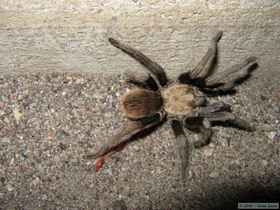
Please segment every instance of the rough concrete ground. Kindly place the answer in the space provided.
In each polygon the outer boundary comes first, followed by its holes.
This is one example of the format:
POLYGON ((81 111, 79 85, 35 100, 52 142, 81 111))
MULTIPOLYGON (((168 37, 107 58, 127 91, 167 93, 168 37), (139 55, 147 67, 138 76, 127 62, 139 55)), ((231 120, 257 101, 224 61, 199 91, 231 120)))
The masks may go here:
MULTIPOLYGON (((94 162, 82 160, 82 155, 101 145, 104 140, 114 134, 123 121, 123 117, 118 108, 118 96, 128 90, 122 75, 54 73, 20 74, 0 75, 0 209, 106 209, 111 207, 114 201, 124 200, 129 209, 225 209, 236 208, 237 201, 276 201, 280 196, 280 168, 279 164, 280 152, 279 125, 280 106, 280 85, 278 72, 268 74, 266 70, 259 68, 256 74, 240 86, 236 95, 216 98, 232 104, 234 112, 247 119, 259 129, 255 133, 250 133, 232 128, 214 127, 215 132, 210 145, 198 150, 192 151, 189 169, 189 175, 185 188, 181 185, 173 134, 168 124, 162 126, 153 133, 143 139, 133 142, 121 152, 114 155, 98 174, 94 169, 94 162)), ((197 136, 191 135, 189 141, 197 136)))

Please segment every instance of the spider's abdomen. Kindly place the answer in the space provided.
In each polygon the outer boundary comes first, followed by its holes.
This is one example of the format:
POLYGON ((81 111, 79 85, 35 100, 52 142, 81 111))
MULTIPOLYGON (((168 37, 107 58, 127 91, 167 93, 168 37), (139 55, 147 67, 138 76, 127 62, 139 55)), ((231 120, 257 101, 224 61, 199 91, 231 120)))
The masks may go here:
POLYGON ((174 115, 185 115, 193 111, 194 105, 194 91, 192 87, 188 85, 184 84, 175 84, 168 87, 162 91, 162 95, 164 102, 164 108, 167 113, 174 115))
POLYGON ((131 119, 139 119, 145 117, 151 116, 155 114, 162 108, 163 102, 161 95, 157 92, 143 89, 133 89, 123 96, 121 103, 122 109, 127 117, 131 119))

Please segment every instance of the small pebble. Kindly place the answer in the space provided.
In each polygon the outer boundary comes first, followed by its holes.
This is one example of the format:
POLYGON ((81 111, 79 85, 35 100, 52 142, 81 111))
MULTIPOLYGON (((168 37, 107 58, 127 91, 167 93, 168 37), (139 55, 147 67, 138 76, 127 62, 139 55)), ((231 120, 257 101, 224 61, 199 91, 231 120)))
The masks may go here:
POLYGON ((15 160, 13 159, 15 158, 11 158, 9 165, 11 166, 14 165, 15 160))
POLYGON ((28 148, 26 144, 22 144, 24 145, 21 145, 20 152, 21 155, 25 160, 28 156, 28 148))
POLYGON ((58 140, 62 140, 66 138, 65 137, 69 136, 69 133, 68 133, 62 129, 59 129, 56 133, 56 137, 58 140))
POLYGON ((7 184, 6 187, 9 192, 13 191, 14 189, 14 188, 11 184, 7 184))
POLYGON ((272 139, 274 140, 272 141, 280 141, 280 129, 277 133, 276 131, 272 139))
POLYGON ((217 178, 219 175, 219 173, 215 171, 212 171, 209 175, 209 177, 213 178, 217 178))
POLYGON ((42 200, 47 200, 48 196, 47 198, 47 195, 43 194, 42 196, 42 200))
POLYGON ((36 177, 36 178, 32 180, 31 185, 33 186, 37 186, 40 182, 40 181, 39 177, 36 177))
POLYGON ((11 123, 10 122, 9 118, 5 117, 4 120, 5 123, 7 124, 11 123))
POLYGON ((209 157, 213 155, 214 149, 215 148, 207 147, 209 148, 205 148, 203 152, 204 156, 209 157))
POLYGON ((1 177, 0 180, 2 184, 3 185, 4 185, 6 181, 5 177, 1 177))
POLYGON ((265 101, 267 99, 266 96, 262 95, 260 95, 261 100, 265 101))
POLYGON ((276 133, 275 131, 270 131, 272 132, 266 132, 266 134, 269 139, 274 140, 276 133))
POLYGON ((64 143, 59 143, 58 147, 62 150, 66 150, 67 149, 67 145, 63 144, 64 143))
POLYGON ((280 113, 280 106, 273 106, 273 111, 277 113, 280 113))
POLYGON ((270 125, 272 124, 265 123, 258 125, 257 131, 258 130, 259 130, 267 132, 274 130, 274 127, 272 126, 270 125))
POLYGON ((14 116, 16 120, 17 124, 18 124, 23 116, 23 113, 16 107, 14 110, 14 116))
POLYGON ((274 141, 279 141, 280 139, 280 131, 270 131, 272 132, 267 132, 266 134, 268 138, 274 141))
POLYGON ((5 105, 6 104, 0 101, 0 109, 3 109, 5 105))
POLYGON ((112 203, 114 204, 112 206, 114 210, 127 210, 127 207, 124 201, 122 200, 118 200, 112 203))
POLYGON ((266 167, 268 165, 268 161, 266 160, 262 160, 261 162, 264 167, 266 167))
POLYGON ((10 144, 9 143, 11 142, 10 138, 6 137, 4 137, 0 139, 0 143, 10 144))
POLYGON ((80 78, 81 79, 78 79, 74 82, 77 84, 83 84, 84 83, 84 79, 80 78))
MULTIPOLYGON (((5 115, 6 113, 2 110, 0 110, 0 117, 5 115)), ((1 109, 1 108, 0 107, 0 109, 1 109)))

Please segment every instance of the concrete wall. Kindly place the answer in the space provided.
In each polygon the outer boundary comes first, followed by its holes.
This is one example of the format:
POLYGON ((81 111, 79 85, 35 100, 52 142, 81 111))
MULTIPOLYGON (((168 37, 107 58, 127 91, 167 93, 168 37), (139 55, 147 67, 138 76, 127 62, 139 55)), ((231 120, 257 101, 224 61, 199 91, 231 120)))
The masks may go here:
POLYGON ((237 62, 249 55, 254 55, 260 58, 259 62, 265 72, 269 71, 273 73, 279 72, 280 64, 280 0, 274 0, 141 0, 106 0, 100 1, 80 0, 0 0, 0 72, 5 73, 19 72, 58 71, 93 72, 103 72, 116 73, 131 70, 137 70, 141 68, 136 62, 108 44, 107 37, 112 36, 139 49, 164 66, 171 75, 183 70, 192 68, 206 51, 210 38, 218 28, 225 31, 223 38, 220 43, 219 66, 222 70, 227 66, 237 62))

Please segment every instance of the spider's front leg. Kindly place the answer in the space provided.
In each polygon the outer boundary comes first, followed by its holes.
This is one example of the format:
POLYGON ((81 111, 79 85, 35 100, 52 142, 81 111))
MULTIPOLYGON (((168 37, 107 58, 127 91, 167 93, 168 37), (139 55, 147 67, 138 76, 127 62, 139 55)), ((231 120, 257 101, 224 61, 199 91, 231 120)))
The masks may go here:
POLYGON ((239 64, 233 66, 228 69, 222 73, 218 74, 215 76, 207 78, 205 82, 206 87, 211 88, 210 90, 213 91, 228 91, 232 89, 235 86, 236 82, 242 79, 247 77, 251 72, 253 68, 257 66, 257 61, 256 57, 250 57, 246 59, 246 60, 239 64))
POLYGON ((214 63, 216 57, 217 51, 217 45, 219 41, 222 36, 223 32, 221 31, 220 31, 212 38, 210 46, 202 59, 198 64, 189 74, 190 78, 193 79, 203 79, 207 77, 210 73, 211 68, 214 63))
POLYGON ((162 66, 150 59, 140 51, 118 41, 112 38, 108 38, 109 42, 115 47, 121 50, 125 53, 130 56, 136 60, 145 67, 152 78, 157 85, 158 89, 159 89, 167 84, 168 80, 164 70, 162 66))

